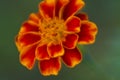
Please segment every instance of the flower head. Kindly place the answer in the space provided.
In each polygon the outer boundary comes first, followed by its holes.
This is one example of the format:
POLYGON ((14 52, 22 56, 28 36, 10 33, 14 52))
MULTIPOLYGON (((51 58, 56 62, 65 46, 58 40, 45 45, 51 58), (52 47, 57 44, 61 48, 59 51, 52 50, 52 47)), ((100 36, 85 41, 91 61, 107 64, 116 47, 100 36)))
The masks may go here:
POLYGON ((40 71, 42 75, 46 76, 53 75, 57 75, 61 68, 61 61, 63 61, 67 66, 71 68, 75 66, 80 63, 82 59, 82 55, 80 51, 78 49, 76 45, 79 44, 89 44, 94 43, 96 34, 97 34, 97 28, 94 22, 89 21, 88 17, 85 13, 81 13, 77 14, 75 13, 82 9, 85 4, 83 0, 43 0, 39 5, 39 12, 37 13, 31 13, 28 20, 23 23, 17 36, 15 41, 16 43, 16 45, 20 53, 20 60, 21 64, 31 70, 32 69, 34 65, 36 60, 38 60, 38 66, 40 71))

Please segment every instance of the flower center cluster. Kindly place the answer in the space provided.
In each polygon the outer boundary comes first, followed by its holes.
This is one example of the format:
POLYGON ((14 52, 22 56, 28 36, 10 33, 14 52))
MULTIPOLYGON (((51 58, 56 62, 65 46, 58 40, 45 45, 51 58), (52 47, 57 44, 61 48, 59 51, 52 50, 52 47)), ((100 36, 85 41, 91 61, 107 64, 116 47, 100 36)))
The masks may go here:
POLYGON ((42 36, 41 34, 43 40, 48 42, 53 41, 57 41, 57 42, 64 38, 65 34, 64 33, 65 29, 64 20, 60 20, 60 19, 55 18, 51 20, 45 21, 44 19, 41 24, 41 32, 42 36))

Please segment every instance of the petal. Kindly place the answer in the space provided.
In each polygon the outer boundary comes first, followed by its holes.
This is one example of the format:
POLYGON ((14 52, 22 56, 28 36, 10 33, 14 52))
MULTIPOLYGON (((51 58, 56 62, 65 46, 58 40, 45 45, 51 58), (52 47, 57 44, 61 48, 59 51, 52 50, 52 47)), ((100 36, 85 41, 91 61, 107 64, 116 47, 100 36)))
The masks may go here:
POLYGON ((43 74, 41 75, 48 76, 53 75, 57 75, 61 68, 61 63, 59 58, 50 58, 52 59, 40 61, 39 66, 40 72, 43 74))
POLYGON ((20 61, 22 65, 29 69, 32 69, 34 65, 35 61, 35 53, 36 45, 31 45, 33 46, 29 46, 23 49, 20 53, 20 61))
POLYGON ((72 68, 73 67, 80 63, 82 59, 82 54, 81 56, 80 50, 79 52, 77 48, 73 48, 75 49, 65 49, 65 53, 62 57, 62 58, 64 62, 67 66, 72 68))
POLYGON ((50 58, 47 51, 47 45, 45 44, 41 44, 41 43, 37 46, 35 55, 38 60, 48 60, 50 58))
POLYGON ((37 33, 31 32, 27 32, 29 33, 22 34, 17 36, 16 39, 17 46, 20 50, 21 47, 21 49, 26 46, 36 43, 39 41, 40 41, 41 38, 39 34, 37 33))
POLYGON ((74 32, 79 32, 80 30, 81 22, 79 18, 74 16, 70 17, 67 19, 65 25, 66 23, 67 31, 74 32))
POLYGON ((67 4, 68 4, 69 0, 57 0, 56 5, 55 9, 56 7, 55 11, 55 15, 60 18, 61 18, 64 8, 67 4))
POLYGON ((40 8, 40 12, 44 19, 45 18, 53 18, 53 17, 55 14, 55 4, 56 0, 45 0, 41 2, 39 6, 40 8))
POLYGON ((47 49, 48 52, 51 57, 58 57, 63 55, 64 54, 64 50, 62 44, 63 43, 54 43, 52 42, 48 44, 47 49))
POLYGON ((75 48, 76 45, 78 40, 78 35, 76 34, 68 34, 65 39, 65 41, 63 41, 64 48, 65 47, 69 49, 71 49, 75 48))
POLYGON ((76 15, 78 17, 82 20, 88 20, 88 15, 85 13, 80 13, 76 15))
POLYGON ((19 33, 21 34, 22 33, 31 32, 29 31, 38 32, 39 30, 39 26, 33 21, 29 20, 25 22, 24 22, 21 28, 19 33))
POLYGON ((38 24, 40 19, 40 16, 38 14, 32 13, 31 13, 29 17, 29 20, 33 21, 38 24))
POLYGON ((84 1, 80 0, 70 0, 70 2, 68 4, 65 8, 63 14, 63 18, 66 19, 70 16, 73 15, 84 6, 84 1))
POLYGON ((98 32, 96 24, 92 23, 94 22, 87 21, 83 21, 81 25, 81 31, 77 34, 79 35, 79 39, 78 40, 79 44, 89 44, 94 43, 96 34, 97 34, 97 30, 98 32))

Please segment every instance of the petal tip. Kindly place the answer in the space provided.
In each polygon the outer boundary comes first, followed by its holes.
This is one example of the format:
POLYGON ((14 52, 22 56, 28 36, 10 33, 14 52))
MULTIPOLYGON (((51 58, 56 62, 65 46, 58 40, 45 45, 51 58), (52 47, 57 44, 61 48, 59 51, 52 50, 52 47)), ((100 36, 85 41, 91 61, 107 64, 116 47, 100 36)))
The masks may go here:
POLYGON ((52 75, 57 76, 61 68, 61 65, 60 58, 52 58, 49 60, 40 61, 38 65, 40 72, 43 76, 51 76, 52 75))
POLYGON ((67 34, 65 41, 63 41, 63 44, 65 48, 70 49, 74 49, 76 47, 78 40, 79 36, 76 34, 69 34, 68 36, 67 34))
POLYGON ((78 49, 76 48, 74 49, 66 49, 66 52, 64 56, 62 56, 62 59, 66 66, 70 68, 72 68, 79 64, 82 60, 82 55, 78 49))
POLYGON ((24 66, 29 70, 32 70, 34 64, 30 64, 29 61, 25 60, 26 59, 22 60, 20 58, 20 63, 24 66))
POLYGON ((48 44, 47 49, 49 56, 53 58, 58 57, 64 55, 64 49, 62 43, 54 43, 52 42, 48 44))
POLYGON ((82 22, 81 26, 81 30, 78 34, 79 36, 78 43, 81 44, 86 44, 84 45, 89 44, 93 44, 95 41, 96 36, 98 32, 98 29, 96 24, 90 21, 88 21, 86 20, 82 22))
POLYGON ((35 51, 35 56, 37 60, 49 60, 50 59, 50 55, 49 57, 47 50, 47 45, 46 44, 42 44, 40 43, 37 47, 35 51))

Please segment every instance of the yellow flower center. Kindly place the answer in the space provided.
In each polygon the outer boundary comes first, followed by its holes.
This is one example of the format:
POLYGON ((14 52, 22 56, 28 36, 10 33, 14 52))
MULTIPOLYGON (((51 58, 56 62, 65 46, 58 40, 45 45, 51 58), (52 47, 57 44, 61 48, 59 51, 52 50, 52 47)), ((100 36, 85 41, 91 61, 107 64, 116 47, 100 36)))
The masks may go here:
POLYGON ((54 18, 54 19, 46 21, 46 20, 41 21, 41 27, 40 25, 41 34, 43 41, 48 42, 52 41, 57 42, 63 40, 65 36, 64 31, 65 31, 65 27, 64 20, 58 19, 59 18, 54 18))

